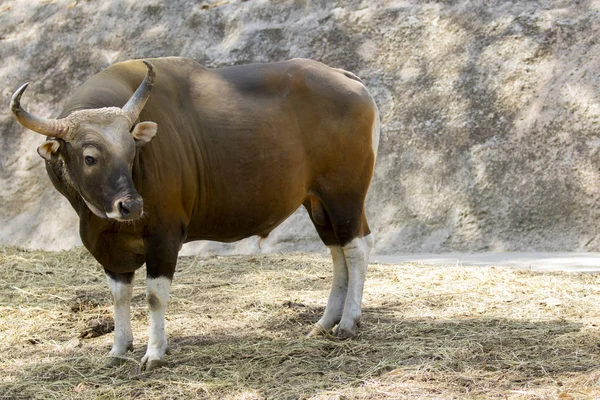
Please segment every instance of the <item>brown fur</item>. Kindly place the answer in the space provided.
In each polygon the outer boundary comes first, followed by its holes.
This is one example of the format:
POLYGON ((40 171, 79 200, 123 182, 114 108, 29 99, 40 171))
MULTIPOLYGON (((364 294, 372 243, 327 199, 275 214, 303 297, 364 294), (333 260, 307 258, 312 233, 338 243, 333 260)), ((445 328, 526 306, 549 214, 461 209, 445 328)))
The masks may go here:
MULTIPOLYGON (((81 217, 80 232, 85 245, 105 268, 116 273, 132 272, 146 262, 150 276, 172 276, 178 251, 182 243, 193 240, 234 241, 254 235, 265 236, 304 203, 320 236, 327 245, 343 245, 370 232, 364 213, 364 201, 372 174, 375 156, 372 146, 372 130, 376 115, 375 104, 361 82, 345 71, 333 69, 314 61, 296 60, 271 64, 259 64, 208 70, 186 58, 150 59, 156 70, 156 83, 139 119, 158 123, 158 132, 153 140, 136 151, 131 167, 132 184, 144 200, 145 217, 130 223, 122 223, 96 217, 76 195, 77 190, 64 190, 65 181, 58 178, 56 159, 48 163, 49 174, 60 191, 66 193, 81 217)), ((61 116, 69 121, 76 137, 78 127, 86 123, 90 112, 97 118, 115 118, 120 110, 106 107, 122 107, 145 76, 145 66, 138 60, 115 64, 91 78, 77 90, 61 116)))

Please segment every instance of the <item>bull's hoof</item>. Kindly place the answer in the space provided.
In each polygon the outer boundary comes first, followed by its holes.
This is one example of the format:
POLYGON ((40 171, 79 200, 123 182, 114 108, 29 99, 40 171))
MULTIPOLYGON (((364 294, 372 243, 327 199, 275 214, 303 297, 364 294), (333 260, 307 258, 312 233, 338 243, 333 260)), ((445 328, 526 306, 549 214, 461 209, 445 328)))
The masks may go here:
POLYGON ((124 364, 127 360, 127 358, 123 356, 116 356, 110 355, 107 362, 105 363, 105 367, 108 368, 112 368, 117 367, 124 364))
POLYGON ((333 331, 333 335, 340 339, 348 339, 352 338, 356 336, 356 326, 348 327, 343 327, 339 325, 335 327, 333 331))
POLYGON ((319 323, 315 324, 310 332, 309 332, 307 336, 310 337, 317 337, 324 336, 328 333, 319 323))
POLYGON ((108 355, 108 360, 104 366, 110 368, 119 366, 125 363, 128 359, 125 354, 134 350, 133 343, 131 339, 127 344, 124 352, 120 347, 113 346, 111 350, 108 355))
POLYGON ((340 339, 347 339, 354 338, 356 335, 356 330, 342 329, 336 329, 334 333, 335 336, 340 339))
POLYGON ((153 370, 157 369, 167 364, 165 360, 159 359, 154 359, 152 360, 142 360, 142 363, 140 368, 142 372, 149 372, 153 370))

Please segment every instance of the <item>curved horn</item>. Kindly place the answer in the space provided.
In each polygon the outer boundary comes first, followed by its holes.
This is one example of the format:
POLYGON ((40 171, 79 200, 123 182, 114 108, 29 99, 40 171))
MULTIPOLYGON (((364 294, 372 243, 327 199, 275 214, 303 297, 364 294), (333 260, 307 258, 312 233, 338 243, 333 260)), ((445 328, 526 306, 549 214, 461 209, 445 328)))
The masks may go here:
POLYGON ((25 110, 21 108, 20 101, 22 95, 29 83, 25 83, 12 96, 10 107, 11 111, 21 125, 31 130, 44 135, 53 137, 62 138, 66 137, 69 129, 68 125, 64 120, 52 119, 47 119, 34 116, 30 114, 25 110))
POLYGON ((123 107, 122 110, 128 115, 132 125, 134 124, 148 99, 155 80, 155 73, 153 64, 146 60, 142 61, 147 66, 147 71, 144 79, 133 95, 123 107))

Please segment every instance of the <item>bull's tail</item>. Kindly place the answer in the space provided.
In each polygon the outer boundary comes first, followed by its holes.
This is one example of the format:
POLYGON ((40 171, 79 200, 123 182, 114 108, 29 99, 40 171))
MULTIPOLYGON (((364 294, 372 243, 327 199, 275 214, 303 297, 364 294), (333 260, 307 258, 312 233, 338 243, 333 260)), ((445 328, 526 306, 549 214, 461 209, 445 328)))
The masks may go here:
POLYGON ((341 72, 344 76, 360 83, 370 98, 375 112, 375 116, 372 128, 372 145, 374 156, 374 161, 376 161, 379 143, 380 137, 380 120, 379 111, 376 103, 373 97, 369 92, 364 83, 358 76, 351 72, 341 69, 337 69, 337 71, 341 72))

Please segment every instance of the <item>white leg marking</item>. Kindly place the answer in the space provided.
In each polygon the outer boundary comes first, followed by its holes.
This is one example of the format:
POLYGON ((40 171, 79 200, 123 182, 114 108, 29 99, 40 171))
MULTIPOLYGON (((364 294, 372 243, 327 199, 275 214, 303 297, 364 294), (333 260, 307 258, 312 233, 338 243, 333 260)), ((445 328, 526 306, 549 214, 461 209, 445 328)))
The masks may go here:
POLYGON ((107 274, 107 282, 113 298, 114 308, 114 319, 115 323, 114 340, 113 346, 109 354, 111 356, 118 356, 123 355, 129 350, 133 350, 133 336, 131 326, 130 308, 133 285, 114 280, 107 274))
POLYGON ((315 336, 329 331, 335 324, 339 322, 342 316, 346 294, 348 287, 348 271, 343 250, 339 245, 329 247, 333 261, 333 276, 332 285, 327 305, 323 317, 317 323, 308 336, 315 336))
POLYGON ((355 336, 356 326, 361 316, 361 306, 363 291, 370 251, 373 245, 373 239, 372 234, 368 236, 354 239, 343 248, 347 267, 348 265, 348 289, 345 301, 343 314, 336 333, 338 336, 347 337, 355 336))
POLYGON ((165 311, 169 298, 169 292, 171 280, 165 277, 154 278, 148 278, 146 283, 147 287, 146 291, 150 317, 150 326, 147 352, 142 359, 142 368, 149 370, 163 364, 163 360, 167 349, 167 340, 165 332, 165 325, 164 321, 165 311))

